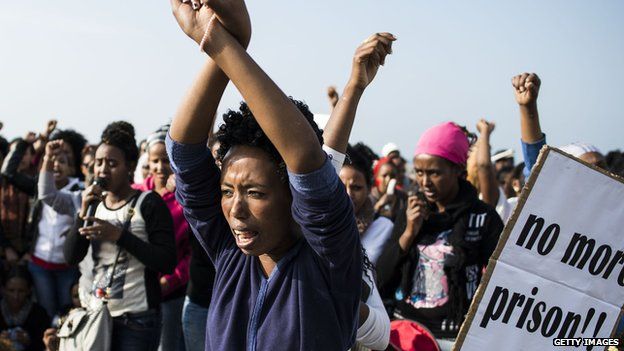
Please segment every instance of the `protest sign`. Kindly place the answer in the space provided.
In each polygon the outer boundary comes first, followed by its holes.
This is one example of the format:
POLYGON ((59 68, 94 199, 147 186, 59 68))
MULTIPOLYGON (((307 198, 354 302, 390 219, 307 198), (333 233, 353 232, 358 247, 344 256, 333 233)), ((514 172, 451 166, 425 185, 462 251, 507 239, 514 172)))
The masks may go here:
POLYGON ((582 162, 556 149, 545 147, 542 151, 510 221, 504 230, 454 346, 454 351, 491 350, 562 350, 554 344, 554 338, 607 338, 613 335, 623 309, 624 293, 624 182, 619 178, 582 162))

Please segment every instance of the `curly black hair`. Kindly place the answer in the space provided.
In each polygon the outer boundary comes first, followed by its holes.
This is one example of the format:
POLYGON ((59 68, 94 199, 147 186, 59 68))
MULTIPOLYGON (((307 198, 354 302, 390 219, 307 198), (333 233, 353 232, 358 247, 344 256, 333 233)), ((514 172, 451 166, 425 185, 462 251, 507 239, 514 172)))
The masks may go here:
POLYGON ((73 176, 77 177, 83 180, 84 177, 80 170, 81 156, 82 150, 87 143, 87 141, 84 136, 80 133, 72 129, 61 130, 57 129, 51 134, 49 139, 50 141, 57 140, 62 140, 71 147, 72 151, 74 172, 73 176))
MULTIPOLYGON (((276 164, 278 169, 278 173, 282 182, 287 183, 288 181, 285 162, 275 147, 260 127, 248 106, 245 102, 241 102, 240 106, 238 111, 228 110, 223 116, 224 123, 220 125, 219 130, 215 135, 220 144, 217 154, 217 161, 222 162, 229 150, 233 147, 239 145, 244 145, 257 147, 268 153, 271 158, 276 164)), ((313 115, 305 103, 294 99, 291 96, 290 99, 304 116, 315 132, 320 144, 323 143, 322 133, 313 119, 313 115)))
POLYGON ((345 166, 350 166, 354 168, 363 174, 367 185, 370 189, 373 183, 373 169, 372 171, 374 161, 372 152, 370 148, 366 145, 360 142, 353 146, 349 145, 347 147, 347 154, 348 156, 345 162, 345 166))
POLYGON ((369 146, 361 142, 355 145, 356 149, 371 162, 372 165, 374 165, 375 161, 379 160, 380 158, 369 146))
POLYGON ((125 159, 128 164, 136 164, 139 152, 135 138, 135 132, 134 127, 130 123, 123 121, 118 121, 109 124, 102 133, 100 145, 104 144, 117 147, 124 153, 125 159))

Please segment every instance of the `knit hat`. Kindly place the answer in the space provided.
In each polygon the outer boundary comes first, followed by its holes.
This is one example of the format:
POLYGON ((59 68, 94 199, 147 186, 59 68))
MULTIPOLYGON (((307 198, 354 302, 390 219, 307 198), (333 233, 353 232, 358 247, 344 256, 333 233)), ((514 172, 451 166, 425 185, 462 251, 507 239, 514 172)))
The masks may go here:
POLYGON ((444 158, 455 164, 465 165, 468 157, 469 143, 468 139, 461 128, 454 123, 450 122, 446 122, 430 128, 422 134, 416 146, 415 156, 422 154, 427 154, 444 158))
POLYGON ((161 126, 157 131, 156 131, 148 136, 147 141, 147 148, 148 148, 158 143, 165 143, 165 139, 168 131, 169 129, 169 124, 161 126))

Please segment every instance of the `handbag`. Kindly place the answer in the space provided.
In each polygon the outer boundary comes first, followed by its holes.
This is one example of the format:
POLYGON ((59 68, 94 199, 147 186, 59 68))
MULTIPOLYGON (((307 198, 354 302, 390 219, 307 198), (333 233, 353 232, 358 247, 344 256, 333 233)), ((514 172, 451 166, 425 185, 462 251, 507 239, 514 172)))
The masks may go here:
MULTIPOLYGON (((106 296, 102 297, 98 296, 101 302, 96 309, 76 308, 71 310, 62 323, 57 334, 59 341, 59 351, 110 351, 111 347, 113 327, 113 319, 108 308, 106 296)), ((128 230, 132 218, 134 214, 134 207, 138 199, 138 195, 135 195, 131 201, 127 218, 123 226, 122 232, 128 230)), ((106 288, 107 293, 111 289, 116 268, 120 256, 121 250, 118 248, 109 281, 106 288)))

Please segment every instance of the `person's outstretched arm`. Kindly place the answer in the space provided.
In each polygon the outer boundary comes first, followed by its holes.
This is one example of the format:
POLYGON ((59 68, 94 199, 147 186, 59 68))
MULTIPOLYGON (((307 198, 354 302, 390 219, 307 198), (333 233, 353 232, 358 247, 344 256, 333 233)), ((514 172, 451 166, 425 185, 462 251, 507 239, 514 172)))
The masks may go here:
POLYGON ((235 85, 246 101, 261 128, 283 158, 288 170, 292 199, 292 217, 299 225, 306 241, 315 252, 326 284, 331 294, 338 324, 343 333, 351 332, 351 337, 335 348, 347 349, 355 338, 362 272, 361 249, 353 208, 345 189, 329 162, 312 127, 294 104, 253 60, 235 38, 226 31, 219 21, 212 21, 203 47, 235 85))
MULTIPOLYGON (((214 122, 217 108, 229 79, 212 60, 208 58, 188 93, 184 98, 172 123, 166 139, 166 145, 172 168, 176 176, 176 198, 184 210, 185 216, 198 240, 214 264, 223 248, 234 244, 227 229, 227 223, 222 215, 220 204, 220 172, 213 159, 206 143, 214 122)), ((183 2, 179 0, 171 0, 172 11, 183 32, 198 44, 201 42, 213 12, 205 6, 195 11, 190 2, 183 2)), ((224 23, 228 23, 228 29, 235 33, 244 47, 248 45, 251 32, 250 21, 243 16, 242 18, 223 18, 224 23)), ((247 11, 243 3, 236 1, 229 1, 222 6, 241 6, 236 12, 247 11)))
POLYGON ((491 160, 491 153, 490 136, 495 127, 494 123, 481 119, 477 124, 477 129, 479 132, 479 136, 476 145, 476 157, 479 186, 482 196, 483 201, 491 206, 496 207, 500 196, 499 184, 491 160))
POLYGON ((64 143, 62 140, 54 140, 46 144, 45 151, 38 180, 38 198, 46 204, 54 209, 54 211, 61 214, 74 216, 80 208, 81 204, 81 191, 65 191, 57 189, 55 184, 53 172, 54 158, 62 155, 62 147, 64 143))
POLYGON ((38 160, 42 156, 45 151, 45 148, 51 134, 56 130, 58 122, 54 119, 46 121, 46 126, 43 132, 39 133, 38 137, 33 142, 33 147, 35 151, 35 159, 38 160))
POLYGON ((329 86, 327 90, 327 95, 330 106, 330 110, 334 111, 333 110, 336 106, 338 102, 339 98, 339 95, 337 91, 335 86, 329 86))
POLYGON ((351 75, 342 95, 338 100, 332 112, 329 120, 323 132, 324 144, 335 151, 345 154, 360 99, 364 91, 367 87, 374 79, 380 66, 384 64, 386 56, 392 52, 392 42, 397 39, 391 33, 376 33, 365 40, 357 49, 354 56, 351 75))
MULTIPOLYGON (((195 144, 206 141, 214 122, 216 111, 228 82, 228 78, 215 63, 212 59, 207 60, 189 91, 184 98, 171 124, 169 134, 174 141, 187 144, 195 144)), ((214 12, 207 7, 202 7, 198 10, 194 10, 191 3, 178 0, 171 0, 172 11, 182 31, 199 45, 201 42, 214 12)), ((249 43, 251 32, 251 25, 248 16, 243 15, 232 17, 225 16, 230 12, 226 12, 218 17, 239 40, 241 45, 246 48, 249 43)), ((227 8, 238 13, 248 14, 244 2, 240 1, 213 1, 213 5, 227 8)))
POLYGON ((204 142, 208 139, 209 132, 215 118, 215 114, 219 103, 228 82, 228 79, 212 60, 207 59, 202 68, 187 94, 183 99, 173 120, 170 127, 169 134, 174 141, 187 144, 195 144, 204 142))
POLYGON ((320 169, 325 161, 326 157, 312 128, 295 105, 255 62, 233 36, 222 26, 220 21, 215 20, 210 23, 203 49, 210 55, 235 85, 245 100, 260 126, 284 160, 289 171, 299 174, 305 174, 320 169))
POLYGON ((525 165, 525 176, 528 177, 533 166, 537 160, 537 157, 542 146, 546 143, 544 135, 541 130, 537 105, 537 100, 541 83, 539 77, 534 73, 523 73, 512 78, 512 85, 514 89, 515 98, 520 110, 521 126, 521 137, 523 153, 525 165))

